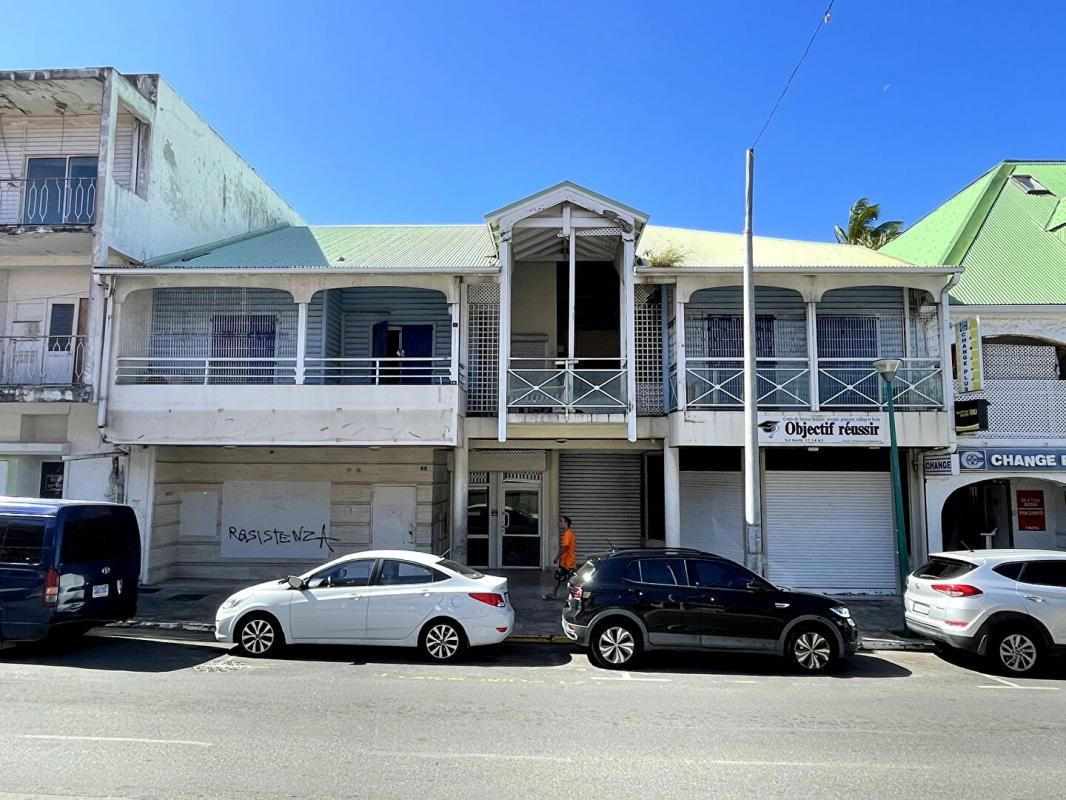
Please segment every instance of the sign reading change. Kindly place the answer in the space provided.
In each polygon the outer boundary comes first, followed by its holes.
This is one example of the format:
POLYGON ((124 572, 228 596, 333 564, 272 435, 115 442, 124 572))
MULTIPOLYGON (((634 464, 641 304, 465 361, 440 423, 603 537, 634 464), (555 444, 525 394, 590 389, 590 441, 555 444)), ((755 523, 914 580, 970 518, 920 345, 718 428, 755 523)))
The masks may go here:
POLYGON ((225 558, 327 560, 333 556, 335 540, 330 534, 331 483, 327 482, 295 481, 224 481, 223 488, 221 539, 221 556, 225 558))
POLYGON ((760 413, 758 428, 760 445, 791 444, 805 444, 810 445, 883 444, 886 440, 886 425, 884 414, 841 415, 814 413, 760 413))

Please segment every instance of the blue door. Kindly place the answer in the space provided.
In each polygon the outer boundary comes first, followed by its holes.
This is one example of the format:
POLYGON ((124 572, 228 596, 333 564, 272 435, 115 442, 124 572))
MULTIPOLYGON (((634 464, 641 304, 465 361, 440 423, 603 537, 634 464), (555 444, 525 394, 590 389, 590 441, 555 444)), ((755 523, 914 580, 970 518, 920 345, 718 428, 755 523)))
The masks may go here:
MULTIPOLYGON (((431 358, 433 354, 433 325, 403 325, 402 330, 402 347, 405 358, 431 358)), ((428 384, 432 382, 432 361, 414 361, 405 363, 401 383, 408 384, 428 384)))

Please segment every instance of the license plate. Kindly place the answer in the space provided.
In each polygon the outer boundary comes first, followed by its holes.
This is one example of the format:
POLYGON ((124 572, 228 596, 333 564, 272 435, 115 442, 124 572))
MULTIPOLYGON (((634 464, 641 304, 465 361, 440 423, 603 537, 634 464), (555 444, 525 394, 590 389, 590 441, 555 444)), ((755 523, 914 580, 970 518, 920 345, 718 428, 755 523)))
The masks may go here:
POLYGON ((916 602, 912 602, 912 611, 916 613, 921 614, 928 615, 929 611, 929 605, 924 603, 916 602))
POLYGON ((94 585, 92 588, 92 597, 94 598, 107 597, 109 593, 109 587, 108 583, 103 585, 94 585))

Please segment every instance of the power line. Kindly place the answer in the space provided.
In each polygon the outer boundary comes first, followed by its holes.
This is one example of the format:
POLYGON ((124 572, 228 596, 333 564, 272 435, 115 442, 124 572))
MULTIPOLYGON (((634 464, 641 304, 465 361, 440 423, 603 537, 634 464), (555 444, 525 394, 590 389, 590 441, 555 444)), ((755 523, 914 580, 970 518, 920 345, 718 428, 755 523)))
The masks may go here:
POLYGON ((830 1, 799 60, 789 76, 785 85, 753 142, 752 149, 758 144, 783 100, 788 92, 796 75, 806 59, 821 29, 830 21, 831 13, 835 0, 830 1))

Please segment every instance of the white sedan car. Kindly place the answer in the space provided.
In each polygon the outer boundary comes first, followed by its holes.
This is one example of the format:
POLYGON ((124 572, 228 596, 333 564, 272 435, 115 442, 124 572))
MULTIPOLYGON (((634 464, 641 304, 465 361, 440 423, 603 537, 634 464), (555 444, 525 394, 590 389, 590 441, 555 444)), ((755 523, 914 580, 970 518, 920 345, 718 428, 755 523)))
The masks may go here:
POLYGON ((466 647, 499 643, 514 629, 514 611, 509 600, 506 578, 488 576, 439 556, 409 551, 369 551, 344 556, 302 575, 263 583, 241 590, 224 601, 216 615, 216 638, 222 642, 235 642, 247 655, 269 656, 286 643, 370 645, 418 647, 433 661, 446 662, 457 658, 466 647))

